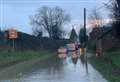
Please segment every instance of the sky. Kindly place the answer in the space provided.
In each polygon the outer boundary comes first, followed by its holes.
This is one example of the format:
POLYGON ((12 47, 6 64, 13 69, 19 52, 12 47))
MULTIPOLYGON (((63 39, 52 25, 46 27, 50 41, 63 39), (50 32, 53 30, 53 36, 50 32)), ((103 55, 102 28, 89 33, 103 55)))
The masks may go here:
POLYGON ((89 15, 93 12, 90 12, 94 9, 98 9, 99 13, 100 12, 104 19, 105 19, 109 18, 107 17, 108 15, 108 11, 103 7, 102 7, 104 3, 106 3, 109 1, 107 0, 0 0, 0 25, 1 29, 5 30, 6 29, 10 28, 14 28, 20 31, 27 33, 32 34, 32 26, 30 24, 30 19, 29 17, 34 15, 36 13, 37 9, 43 6, 47 6, 51 7, 58 6, 65 10, 66 12, 66 13, 70 14, 71 18, 71 23, 67 24, 64 29, 69 32, 72 28, 72 25, 75 25, 75 29, 79 29, 80 27, 78 26, 83 25, 83 9, 86 8, 87 16, 87 21, 89 17, 89 15))

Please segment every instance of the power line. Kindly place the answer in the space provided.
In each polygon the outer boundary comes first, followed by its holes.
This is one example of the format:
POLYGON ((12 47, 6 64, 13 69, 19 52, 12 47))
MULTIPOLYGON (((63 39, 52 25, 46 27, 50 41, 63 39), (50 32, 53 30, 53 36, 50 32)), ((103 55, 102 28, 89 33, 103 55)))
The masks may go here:
POLYGON ((96 8, 96 10, 99 10, 106 7, 106 5, 107 5, 113 1, 111 0, 110 0, 106 3, 103 4, 105 5, 98 7, 100 8, 96 8))
MULTIPOLYGON (((109 5, 112 1, 113 0, 109 0, 107 3, 103 3, 105 4, 97 8, 94 9, 97 11, 98 11, 106 7, 106 5, 109 5)), ((93 11, 90 10, 86 10, 91 12, 93 11)))

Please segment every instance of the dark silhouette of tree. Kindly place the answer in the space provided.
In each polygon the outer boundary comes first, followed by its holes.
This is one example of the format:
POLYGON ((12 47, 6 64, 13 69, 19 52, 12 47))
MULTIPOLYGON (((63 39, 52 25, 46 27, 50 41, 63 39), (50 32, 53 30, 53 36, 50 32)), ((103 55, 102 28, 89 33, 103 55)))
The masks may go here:
POLYGON ((81 28, 79 34, 79 39, 80 43, 83 43, 84 41, 84 30, 85 29, 81 28))
POLYGON ((101 29, 103 25, 103 20, 101 15, 100 12, 98 12, 95 8, 90 15, 89 18, 90 18, 92 31, 90 33, 90 39, 93 39, 94 41, 98 38, 96 37, 100 37, 98 36, 101 35, 101 29))
POLYGON ((114 29, 116 33, 115 34, 116 37, 119 38, 120 38, 120 27, 119 29, 120 23, 120 1, 118 0, 113 0, 111 5, 108 6, 108 8, 109 8, 111 12, 110 17, 114 20, 112 24, 112 26, 114 29))
POLYGON ((68 14, 66 14, 64 10, 59 7, 50 8, 45 6, 43 7, 38 9, 37 13, 33 16, 31 18, 31 24, 33 25, 33 29, 35 29, 34 31, 38 33, 42 31, 42 32, 46 32, 48 33, 50 38, 58 39, 61 38, 64 33, 63 28, 64 25, 70 21, 70 18, 68 14))
POLYGON ((77 40, 77 34, 74 28, 73 28, 71 32, 70 39, 71 42, 76 42, 77 40))
POLYGON ((103 25, 102 15, 101 17, 100 11, 99 13, 95 8, 90 15, 89 19, 91 24, 92 29, 93 28, 100 27, 103 25))
POLYGON ((116 35, 119 39, 120 37, 120 0, 116 0, 116 3, 114 3, 114 8, 113 6, 115 13, 114 14, 114 18, 117 20, 115 24, 114 25, 116 26, 114 26, 116 30, 116 35))
POLYGON ((42 32, 39 32, 37 36, 39 39, 42 38, 43 34, 42 32))
POLYGON ((82 46, 86 46, 86 43, 88 39, 88 37, 89 36, 85 35, 85 29, 83 28, 81 28, 79 34, 79 40, 82 45, 82 46))

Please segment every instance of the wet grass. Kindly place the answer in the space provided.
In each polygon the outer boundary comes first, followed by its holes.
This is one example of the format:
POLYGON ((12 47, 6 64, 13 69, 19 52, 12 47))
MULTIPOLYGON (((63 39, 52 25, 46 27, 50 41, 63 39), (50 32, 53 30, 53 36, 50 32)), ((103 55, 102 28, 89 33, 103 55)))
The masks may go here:
POLYGON ((1 51, 0 54, 0 68, 11 65, 17 63, 29 60, 34 59, 41 58, 39 59, 44 59, 50 56, 54 55, 54 53, 49 51, 27 51, 19 52, 21 51, 17 52, 13 52, 1 51))
POLYGON ((106 53, 104 57, 102 58, 96 58, 94 57, 90 58, 90 61, 94 68, 96 68, 103 76, 104 77, 109 81, 107 82, 120 82, 120 52, 109 52, 111 53, 106 53))
POLYGON ((108 53, 104 56, 107 58, 111 60, 113 64, 114 64, 120 68, 120 52, 111 52, 109 53, 108 53))

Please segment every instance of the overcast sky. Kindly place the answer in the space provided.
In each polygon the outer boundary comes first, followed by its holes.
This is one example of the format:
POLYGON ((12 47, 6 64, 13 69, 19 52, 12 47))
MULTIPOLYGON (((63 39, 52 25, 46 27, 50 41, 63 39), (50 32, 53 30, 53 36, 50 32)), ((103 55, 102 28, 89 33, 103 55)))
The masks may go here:
MULTIPOLYGON (((30 34, 32 33, 31 29, 31 25, 28 23, 30 23, 29 16, 34 15, 36 11, 39 7, 46 6, 55 7, 53 6, 58 6, 62 8, 66 11, 66 13, 70 14, 71 18, 71 24, 76 24, 78 25, 83 24, 83 8, 86 8, 87 10, 87 18, 91 12, 91 10, 96 9, 94 8, 98 8, 102 6, 103 6, 103 3, 107 3, 109 1, 107 0, 0 0, 0 27, 2 27, 2 29, 11 28, 15 28, 19 30, 20 31, 27 32, 25 33, 30 33, 30 34)), ((102 7, 102 8, 98 10, 102 15, 104 19, 106 19, 108 14, 108 11, 104 8, 102 7)), ((68 26, 64 28, 67 30, 68 32, 71 28, 71 26, 68 26), (67 29, 70 28, 69 30, 67 29)), ((76 28, 78 28, 77 26, 76 28)))

